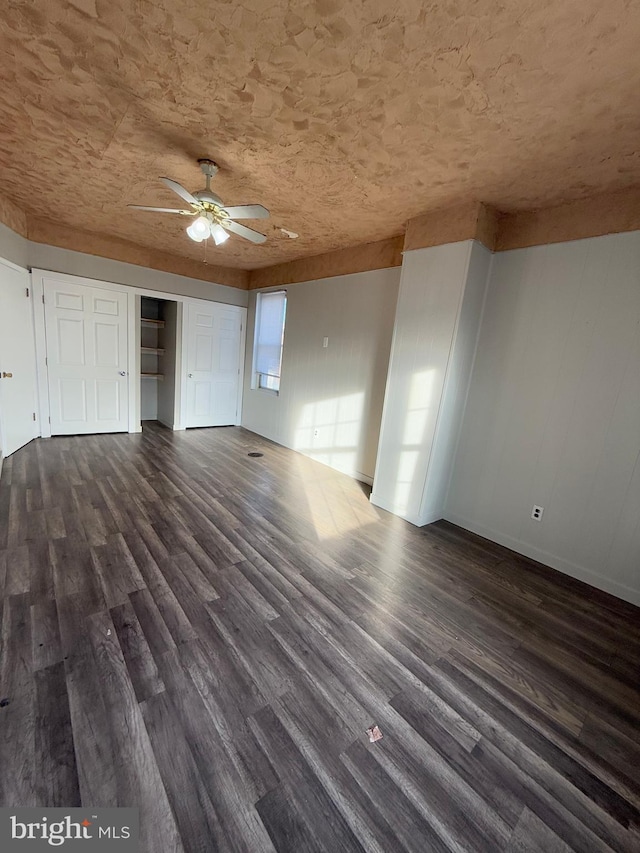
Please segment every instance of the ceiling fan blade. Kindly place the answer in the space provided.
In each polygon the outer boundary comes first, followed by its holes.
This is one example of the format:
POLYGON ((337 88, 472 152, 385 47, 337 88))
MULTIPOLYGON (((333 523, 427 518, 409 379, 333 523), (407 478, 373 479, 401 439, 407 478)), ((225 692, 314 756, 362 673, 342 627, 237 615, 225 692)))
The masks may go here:
POLYGON ((185 215, 194 215, 193 211, 189 211, 185 210, 168 208, 154 207, 131 204, 128 204, 127 207, 135 209, 148 211, 153 212, 173 213, 185 215))
POLYGON ((264 206, 257 204, 253 205, 244 205, 224 207, 230 218, 235 219, 261 219, 269 217, 269 212, 264 206))
POLYGON ((172 190, 176 193, 188 203, 200 207, 200 203, 192 194, 176 181, 166 177, 159 178, 172 190))
POLYGON ((254 230, 231 220, 224 223, 223 227, 227 230, 240 236, 254 243, 264 243, 267 239, 265 236, 254 230))

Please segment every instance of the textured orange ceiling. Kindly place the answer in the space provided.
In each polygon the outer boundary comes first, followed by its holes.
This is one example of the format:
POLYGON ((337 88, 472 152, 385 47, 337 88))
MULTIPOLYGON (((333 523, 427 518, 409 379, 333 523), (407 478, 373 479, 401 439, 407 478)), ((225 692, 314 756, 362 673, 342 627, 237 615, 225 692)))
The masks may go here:
POLYGON ((0 190, 26 213, 85 230, 100 232, 201 261, 205 248, 187 239, 182 218, 129 211, 125 204, 182 205, 156 178, 168 174, 193 191, 204 185, 196 159, 209 156, 222 166, 212 188, 227 204, 260 203, 271 209, 267 244, 255 247, 235 236, 219 249, 207 245, 207 262, 231 267, 254 268, 400 234, 410 217, 475 198, 505 210, 528 209, 640 184, 640 7, 631 0, 450 0, 446 2, 391 0, 293 2, 184 0, 0 0, 0 190), (300 240, 289 240, 276 229, 281 226, 300 233, 300 240))

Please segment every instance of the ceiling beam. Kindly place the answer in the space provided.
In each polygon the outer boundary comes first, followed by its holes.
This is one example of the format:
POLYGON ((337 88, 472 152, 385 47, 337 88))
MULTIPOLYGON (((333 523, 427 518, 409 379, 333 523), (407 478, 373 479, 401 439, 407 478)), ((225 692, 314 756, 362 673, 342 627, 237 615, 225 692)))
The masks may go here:
POLYGON ((439 210, 432 211, 408 221, 405 234, 404 251, 441 245, 471 239, 476 239, 492 251, 495 247, 499 212, 479 202, 471 202, 439 210))

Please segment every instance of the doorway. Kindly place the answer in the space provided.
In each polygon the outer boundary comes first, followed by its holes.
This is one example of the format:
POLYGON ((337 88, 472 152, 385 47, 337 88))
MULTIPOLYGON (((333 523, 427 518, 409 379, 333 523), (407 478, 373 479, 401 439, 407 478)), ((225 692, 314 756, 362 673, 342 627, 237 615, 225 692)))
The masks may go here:
POLYGON ((244 351, 244 321, 246 309, 235 306, 218 303, 201 301, 186 303, 185 308, 185 339, 186 385, 185 428, 234 425, 239 423, 242 391, 242 374, 244 351))
POLYGON ((145 421, 156 421, 171 429, 177 428, 178 412, 176 391, 177 347, 180 309, 177 302, 146 296, 142 296, 140 304, 140 415, 143 428, 145 421))
POLYGON ((40 434, 37 413, 37 385, 31 283, 28 271, 0 259, 0 456, 8 456, 40 434))

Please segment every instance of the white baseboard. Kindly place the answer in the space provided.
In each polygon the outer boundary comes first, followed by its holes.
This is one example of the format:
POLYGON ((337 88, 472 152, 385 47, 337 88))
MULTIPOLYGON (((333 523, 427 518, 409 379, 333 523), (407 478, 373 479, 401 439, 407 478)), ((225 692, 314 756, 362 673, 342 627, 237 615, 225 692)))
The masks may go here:
POLYGON ((371 494, 370 498, 370 502, 374 505, 399 517, 418 527, 424 524, 418 517, 404 512, 397 507, 382 499, 376 494, 374 489, 371 494))
POLYGON ((640 607, 640 590, 636 590, 616 581, 602 576, 586 568, 530 544, 451 513, 446 513, 444 518, 452 523, 552 568, 640 607))
POLYGON ((353 475, 355 479, 359 481, 369 485, 369 486, 373 486, 373 477, 372 477, 361 472, 357 472, 357 473, 353 475))

